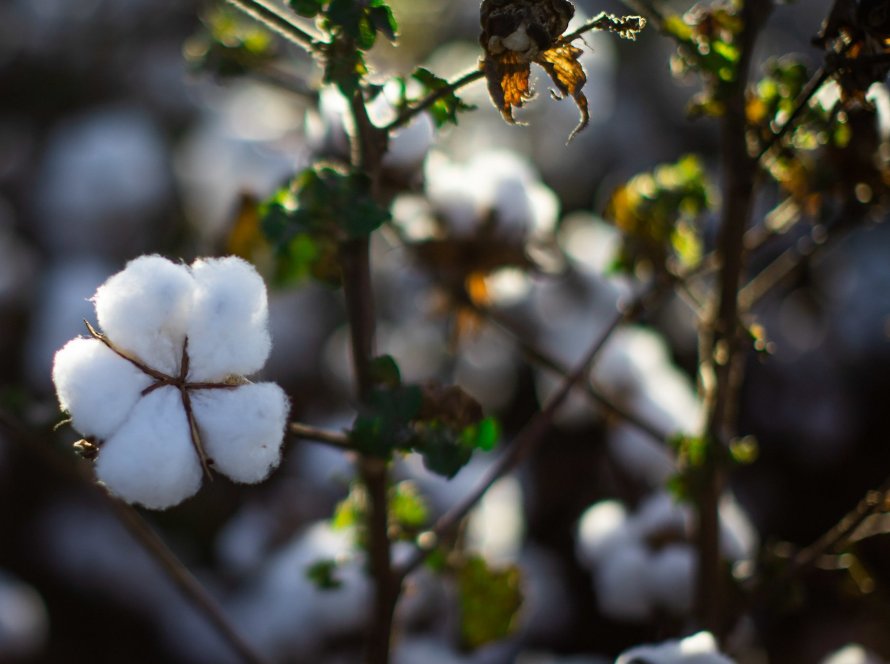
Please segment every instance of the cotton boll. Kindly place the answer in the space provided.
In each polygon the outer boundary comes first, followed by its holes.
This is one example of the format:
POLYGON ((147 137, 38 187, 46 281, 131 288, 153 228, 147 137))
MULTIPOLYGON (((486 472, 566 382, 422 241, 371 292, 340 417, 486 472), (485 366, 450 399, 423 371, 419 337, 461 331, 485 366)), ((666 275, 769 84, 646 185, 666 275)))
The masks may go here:
POLYGON ((486 560, 498 563, 511 563, 517 560, 522 545, 524 533, 524 521, 522 511, 522 492, 518 480, 514 477, 507 476, 497 481, 478 503, 469 516, 466 535, 468 548, 480 552, 486 560))
POLYGON ((99 324, 103 331, 120 348, 135 355, 153 368, 171 375, 178 373, 186 330, 187 318, 194 282, 186 267, 156 255, 140 257, 129 262, 124 270, 112 276, 97 290, 94 300, 99 324))
POLYGON ((42 599, 34 589, 7 574, 0 572, 0 660, 6 661, 35 656, 45 643, 49 628, 47 611, 42 599))
POLYGON ((593 566, 617 542, 625 542, 630 533, 626 530, 628 518, 627 511, 623 504, 616 500, 604 500, 588 508, 581 517, 578 528, 577 541, 577 554, 579 559, 586 564, 593 566))
POLYGON ((151 384, 152 379, 133 364, 118 355, 97 339, 77 338, 72 340, 56 353, 52 374, 61 409, 71 414, 73 427, 85 435, 94 436, 102 440, 109 438, 123 423, 141 397, 141 392, 151 384))
POLYGON ((860 645, 856 644, 849 644, 831 654, 822 660, 821 664, 884 664, 884 660, 873 653, 868 651, 860 645))
POLYGON ((208 381, 221 380, 230 375, 249 375, 261 369, 270 352, 271 344, 268 328, 268 308, 265 284, 253 266, 240 258, 229 257, 221 259, 198 260, 192 265, 192 274, 196 285, 188 325, 188 349, 191 365, 189 376, 191 381, 208 381))
POLYGON ((600 560, 594 575, 594 583, 598 604, 602 613, 612 618, 633 622, 641 622, 647 620, 652 610, 652 603, 646 579, 647 572, 650 561, 648 554, 641 545, 630 541, 627 546, 612 550, 600 560))
POLYGON ((128 419, 115 435, 102 445, 95 467, 97 476, 112 493, 131 503, 139 503, 151 509, 164 509, 174 506, 197 492, 201 484, 202 470, 190 437, 189 428, 179 391, 171 387, 163 387, 148 394, 136 404, 128 419))
POLYGON ((714 637, 709 632, 701 632, 681 640, 670 640, 657 645, 644 645, 635 647, 621 654, 614 664, 632 664, 639 661, 644 661, 648 664, 734 664, 733 660, 719 653, 714 637))
POLYGON ((205 450, 212 461, 212 467, 238 482, 255 483, 265 479, 280 460, 280 452, 289 406, 287 397, 279 386, 273 383, 245 384, 233 389, 194 390, 192 394, 192 406, 205 450))
POLYGON ((609 431, 607 442, 610 454, 628 474, 643 481, 652 487, 661 486, 677 470, 672 456, 663 443, 656 443, 650 435, 628 424, 620 424, 609 431))
POLYGON ((731 494, 724 494, 721 498, 719 505, 720 525, 721 529, 720 536, 721 549, 726 558, 732 561, 749 560, 753 559, 758 548, 759 540, 757 533, 743 509, 731 494))
POLYGON ((658 491, 645 498, 639 507, 634 517, 634 527, 641 537, 647 537, 667 533, 675 533, 679 535, 683 535, 691 531, 692 516, 688 506, 680 504, 671 495, 664 491, 658 491))
POLYGON ((648 576, 647 584, 654 605, 667 609, 675 615, 686 615, 691 611, 693 604, 693 592, 697 561, 696 555, 689 545, 685 544, 671 544, 652 554, 647 570, 648 576))

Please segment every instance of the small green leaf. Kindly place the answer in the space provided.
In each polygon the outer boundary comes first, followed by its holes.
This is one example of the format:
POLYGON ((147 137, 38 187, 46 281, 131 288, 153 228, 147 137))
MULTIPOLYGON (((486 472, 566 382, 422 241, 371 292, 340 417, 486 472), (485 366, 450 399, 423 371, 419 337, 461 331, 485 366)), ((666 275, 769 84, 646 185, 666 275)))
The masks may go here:
POLYGON ((425 467, 430 471, 450 479, 456 475, 470 461, 474 448, 465 443, 461 434, 438 423, 434 423, 416 427, 416 437, 413 444, 415 450, 421 454, 425 467))
POLYGON ((390 489, 390 521, 402 531, 416 532, 426 525, 429 519, 429 510, 425 501, 415 484, 409 481, 401 481, 390 489))
POLYGON ((491 417, 487 417, 476 424, 466 427, 462 433, 462 439, 465 445, 473 449, 478 449, 487 452, 493 450, 500 436, 500 426, 496 419, 491 417))
MULTIPOLYGON (((429 109, 430 114, 436 126, 441 127, 447 124, 458 124, 458 113, 476 109, 476 107, 462 101, 453 90, 440 96, 429 109)), ((412 74, 412 78, 422 84, 425 97, 449 87, 448 81, 437 76, 427 69, 419 67, 412 74)))
POLYGON ((369 366, 369 372, 371 381, 375 384, 390 387, 398 387, 401 383, 401 376, 399 366, 391 355, 384 355, 372 359, 369 366))
POLYGON ((322 10, 326 0, 288 0, 288 3, 296 14, 308 18, 313 18, 319 14, 322 10))
POLYGON ((339 566, 336 561, 332 559, 321 559, 311 564, 305 571, 307 578, 314 583, 319 590, 327 591, 336 590, 342 586, 342 580, 335 576, 339 566))
POLYGON ((466 559, 457 571, 460 609, 461 639, 463 646, 470 649, 475 649, 511 635, 516 629, 518 622, 517 618, 523 601, 523 595, 520 584, 521 574, 518 567, 514 565, 498 568, 490 567, 482 557, 474 556, 466 559))

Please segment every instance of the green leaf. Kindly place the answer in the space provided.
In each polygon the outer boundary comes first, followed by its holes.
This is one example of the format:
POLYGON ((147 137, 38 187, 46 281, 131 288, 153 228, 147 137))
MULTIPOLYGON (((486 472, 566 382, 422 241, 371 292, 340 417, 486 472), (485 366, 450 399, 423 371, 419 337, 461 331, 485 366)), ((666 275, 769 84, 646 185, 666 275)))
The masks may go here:
POLYGON ((463 444, 472 449, 477 449, 488 452, 493 450, 500 436, 500 426, 496 419, 491 417, 487 417, 476 424, 466 427, 462 433, 462 440, 463 444))
POLYGON ((316 588, 320 590, 327 591, 338 589, 342 586, 342 580, 336 576, 338 565, 336 561, 332 559, 321 559, 311 564, 305 571, 306 577, 315 584, 316 588))
POLYGON ((473 556, 466 559, 457 571, 460 611, 461 639, 463 647, 475 649, 511 635, 516 629, 518 622, 517 618, 523 601, 523 595, 520 585, 521 575, 518 567, 514 565, 498 568, 490 567, 482 557, 473 556))
POLYGON ((369 372, 371 381, 375 384, 390 387, 398 387, 401 383, 401 376, 399 366, 391 355, 384 355, 372 359, 369 366, 369 372))
POLYGON ((288 3, 291 7, 298 15, 309 18, 313 18, 319 14, 322 10, 326 0, 288 0, 288 3))
POLYGON ((439 423, 434 423, 416 427, 416 437, 413 444, 415 450, 421 454, 424 465, 430 471, 450 479, 456 475, 470 461, 474 448, 464 442, 462 434, 439 423))
MULTIPOLYGON (((453 90, 440 96, 429 109, 430 114, 436 126, 441 127, 447 124, 458 124, 458 113, 476 109, 476 107, 462 101, 453 90)), ((449 82, 437 76, 427 69, 419 67, 410 75, 423 86, 423 96, 427 97, 449 86, 449 82)))
POLYGON ((426 525, 429 519, 429 509, 424 499, 416 485, 409 481, 401 481, 390 489, 390 521, 402 531, 407 531, 410 538, 410 533, 415 533, 426 525))

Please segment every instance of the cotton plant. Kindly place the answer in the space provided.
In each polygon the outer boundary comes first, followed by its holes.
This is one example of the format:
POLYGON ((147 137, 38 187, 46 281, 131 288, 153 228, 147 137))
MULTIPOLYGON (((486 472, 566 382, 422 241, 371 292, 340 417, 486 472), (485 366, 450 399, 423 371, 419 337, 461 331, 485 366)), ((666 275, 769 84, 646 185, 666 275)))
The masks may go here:
POLYGON ((99 287, 93 298, 99 329, 87 323, 89 336, 72 339, 55 356, 52 375, 61 409, 70 414, 72 426, 86 437, 79 449, 94 459, 96 476, 113 495, 152 509, 167 509, 197 493, 203 477, 216 470, 237 482, 256 483, 266 478, 279 461, 289 403, 284 391, 274 383, 252 382, 246 377, 261 370, 272 346, 267 328, 267 296, 264 281, 250 264, 236 257, 200 259, 188 266, 153 255, 137 258, 99 287))

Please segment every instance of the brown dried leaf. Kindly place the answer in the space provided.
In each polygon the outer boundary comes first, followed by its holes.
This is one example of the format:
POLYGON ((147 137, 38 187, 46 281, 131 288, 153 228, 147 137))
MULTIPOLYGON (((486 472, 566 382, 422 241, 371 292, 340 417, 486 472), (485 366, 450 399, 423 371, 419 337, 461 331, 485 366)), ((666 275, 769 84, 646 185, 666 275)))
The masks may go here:
POLYGON ((569 137, 568 141, 572 140, 577 133, 585 128, 589 121, 589 115, 588 102, 582 90, 587 78, 579 59, 583 51, 579 48, 567 43, 562 43, 542 53, 536 61, 544 68, 562 95, 571 95, 579 109, 580 121, 569 137))
POLYGON ((490 95, 493 102, 507 122, 511 124, 517 124, 511 112, 514 107, 520 107, 533 96, 529 84, 530 65, 514 52, 506 51, 500 55, 486 57, 484 64, 484 69, 490 95))

